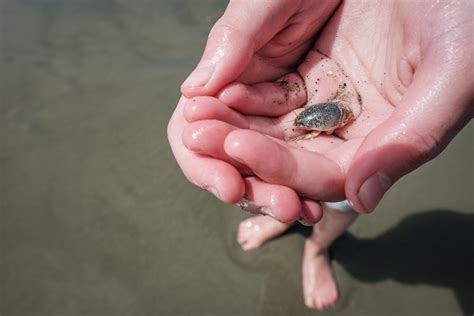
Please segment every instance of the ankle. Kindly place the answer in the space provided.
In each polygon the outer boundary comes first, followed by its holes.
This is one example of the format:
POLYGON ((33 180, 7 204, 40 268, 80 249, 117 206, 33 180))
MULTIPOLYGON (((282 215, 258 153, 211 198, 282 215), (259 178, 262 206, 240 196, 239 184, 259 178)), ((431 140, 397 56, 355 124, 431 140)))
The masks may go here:
POLYGON ((327 255, 329 250, 329 246, 325 245, 322 244, 309 238, 309 239, 306 240, 305 245, 305 253, 311 253, 311 255, 316 256, 323 255, 327 255))

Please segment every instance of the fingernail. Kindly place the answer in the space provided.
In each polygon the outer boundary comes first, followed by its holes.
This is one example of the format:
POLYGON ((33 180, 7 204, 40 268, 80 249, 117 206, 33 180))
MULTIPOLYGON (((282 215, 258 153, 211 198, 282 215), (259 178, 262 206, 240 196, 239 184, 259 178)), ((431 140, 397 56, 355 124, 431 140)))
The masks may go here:
POLYGON ((260 207, 259 207, 251 202, 245 197, 243 197, 240 201, 235 204, 243 210, 254 214, 258 214, 260 211, 260 207))
POLYGON ((311 222, 307 217, 304 211, 303 211, 301 215, 299 216, 298 221, 301 224, 305 226, 311 226, 315 224, 311 222))
POLYGON ((244 197, 235 205, 239 206, 242 210, 255 214, 259 214, 272 217, 275 218, 275 214, 271 208, 260 206, 256 204, 244 197))
POLYGON ((182 86, 184 88, 194 88, 198 87, 203 86, 209 81, 212 75, 214 70, 214 66, 198 66, 188 77, 183 83, 182 86))
POLYGON ((359 190, 358 197, 365 209, 365 211, 372 211, 377 205, 380 201, 387 190, 391 187, 392 183, 389 177, 388 177, 382 173, 377 172, 365 181, 359 190))
POLYGON ((269 216, 276 219, 274 211, 270 208, 266 207, 262 207, 260 211, 261 214, 264 215, 269 216))

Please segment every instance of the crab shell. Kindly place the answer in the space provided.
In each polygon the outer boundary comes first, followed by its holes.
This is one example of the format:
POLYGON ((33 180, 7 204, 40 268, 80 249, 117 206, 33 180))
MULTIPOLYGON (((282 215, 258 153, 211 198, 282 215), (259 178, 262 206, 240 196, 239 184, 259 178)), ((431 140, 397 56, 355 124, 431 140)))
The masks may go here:
POLYGON ((336 129, 343 127, 354 119, 354 114, 349 108, 337 102, 327 102, 323 103, 315 104, 305 108, 294 120, 294 127, 299 129, 329 132, 330 133, 336 129))

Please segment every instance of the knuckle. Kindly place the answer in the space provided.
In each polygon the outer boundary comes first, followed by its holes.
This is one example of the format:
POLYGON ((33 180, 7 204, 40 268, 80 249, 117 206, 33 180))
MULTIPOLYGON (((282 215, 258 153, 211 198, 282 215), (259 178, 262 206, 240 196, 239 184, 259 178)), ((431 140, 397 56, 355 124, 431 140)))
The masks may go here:
POLYGON ((228 14, 220 18, 212 28, 210 32, 207 40, 215 45, 223 45, 223 47, 227 47, 228 44, 238 45, 242 49, 246 51, 254 51, 256 46, 255 38, 247 28, 238 25, 240 24, 235 21, 239 21, 239 17, 228 14))
POLYGON ((233 24, 229 18, 225 17, 221 17, 212 28, 210 34, 209 33, 209 38, 213 38, 217 37, 218 38, 229 38, 240 37, 238 36, 242 34, 242 32, 238 27, 233 24))
POLYGON ((411 132, 411 136, 414 147, 415 154, 419 160, 424 161, 434 158, 438 154, 441 143, 440 139, 429 132, 423 131, 419 131, 415 129, 411 132))

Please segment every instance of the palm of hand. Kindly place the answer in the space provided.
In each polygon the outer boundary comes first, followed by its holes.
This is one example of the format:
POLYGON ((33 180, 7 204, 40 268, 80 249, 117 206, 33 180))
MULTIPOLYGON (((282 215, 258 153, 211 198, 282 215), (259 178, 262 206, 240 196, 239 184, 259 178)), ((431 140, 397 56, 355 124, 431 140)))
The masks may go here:
MULTIPOLYGON (((440 13, 441 8, 434 7, 427 9, 419 5, 414 8, 394 7, 385 1, 375 5, 346 2, 330 21, 319 38, 314 49, 297 70, 306 87, 307 94, 303 98, 299 95, 284 99, 283 106, 273 96, 285 96, 285 91, 278 91, 281 84, 262 83, 252 86, 246 86, 241 83, 232 84, 219 93, 218 97, 224 104, 208 98, 195 98, 183 109, 188 122, 195 122, 188 126, 183 136, 184 143, 189 149, 227 162, 246 172, 250 171, 266 182, 283 185, 295 189, 298 194, 316 200, 337 200, 345 197, 344 187, 348 171, 355 160, 363 160, 366 153, 377 152, 373 158, 388 159, 376 148, 396 139, 403 155, 421 156, 420 161, 429 158, 433 155, 432 149, 440 140, 420 132, 423 128, 432 129, 436 122, 431 125, 419 120, 421 111, 426 111, 430 99, 420 102, 419 97, 424 93, 436 95, 439 89, 434 83, 434 89, 428 89, 423 85, 433 77, 433 58, 422 61, 422 55, 429 49, 436 51, 433 46, 442 46, 444 41, 452 39, 449 35, 443 34, 433 41, 436 34, 418 31, 429 22, 449 24, 445 15, 440 13), (334 91, 346 76, 350 85, 361 95, 363 107, 355 122, 329 136, 319 136, 311 140, 286 143, 292 134, 290 127, 293 109, 306 103, 310 104, 325 101, 334 91), (340 68, 340 73, 319 71, 317 50, 328 56, 340 68), (273 137, 264 137, 256 132, 237 130, 240 128, 251 129, 273 137), (421 68, 417 80, 414 75, 417 68, 421 68), (251 114, 270 116, 274 118, 255 117, 251 114), (223 107, 225 103, 238 112, 223 107), (403 148, 404 141, 410 145, 403 148), (407 135, 407 130, 414 134, 407 135)), ((263 72, 257 67, 254 72, 267 75, 260 75, 257 81, 275 78, 275 72, 263 72)), ((251 83, 253 69, 248 69, 239 82, 251 83)), ((405 167, 394 165, 399 177, 405 167)), ((389 170, 389 184, 398 178, 391 175, 389 170)), ((440 82, 449 77, 448 73, 438 78, 440 82)), ((358 164, 360 168, 371 169, 370 165, 358 164)), ((454 109, 456 114, 463 113, 463 109, 454 109)), ((397 150, 395 156, 390 158, 394 160, 398 159, 397 150)))
MULTIPOLYGON (((273 137, 273 139, 255 137, 254 132, 232 137, 234 144, 238 139, 240 150, 245 146, 249 147, 238 158, 233 155, 234 161, 220 152, 207 152, 212 156, 230 161, 236 166, 241 167, 235 160, 239 160, 262 179, 268 182, 290 186, 301 195, 318 200, 340 200, 344 198, 343 186, 345 175, 358 148, 366 136, 393 112, 393 105, 407 87, 393 74, 387 74, 385 68, 386 63, 394 63, 386 57, 400 58, 400 56, 388 56, 362 42, 360 49, 346 39, 358 37, 368 31, 363 28, 356 29, 345 26, 352 24, 351 17, 343 17, 340 11, 329 23, 314 47, 295 73, 284 77, 285 86, 280 81, 275 83, 261 83, 251 86, 240 83, 228 86, 219 93, 219 100, 238 111, 223 114, 205 98, 193 99, 185 110, 185 116, 191 121, 200 121, 187 130, 187 134, 196 136, 196 130, 202 129, 205 123, 208 130, 215 124, 216 131, 207 133, 198 139, 185 141, 189 146, 198 152, 206 153, 202 148, 209 148, 209 143, 222 141, 216 134, 222 135, 222 123, 203 121, 218 119, 242 128, 249 128, 273 137), (343 83, 347 83, 352 105, 358 103, 357 96, 353 91, 360 94, 362 101, 362 109, 354 109, 357 119, 346 127, 336 130, 333 135, 321 135, 309 140, 291 141, 302 132, 293 131, 292 126, 295 115, 294 109, 303 105, 324 102, 331 98, 343 83), (288 143, 272 148, 267 142, 279 139, 288 143), (268 157, 279 157, 273 166, 269 166, 268 157), (390 87, 391 100, 384 86, 390 87), (311 167, 309 172, 300 166, 304 165, 311 167), (321 154, 322 155, 308 155, 305 151, 321 154), (235 116, 242 116, 237 123, 235 116), (266 170, 262 170, 262 165, 267 166, 266 170), (330 182, 332 189, 326 188, 330 182), (239 112, 246 113, 245 118, 239 112), (317 179, 313 174, 320 174, 317 179)), ((379 32, 380 37, 372 42, 374 46, 394 47, 379 32)), ((376 23, 383 25, 385 17, 378 15, 376 23)))

